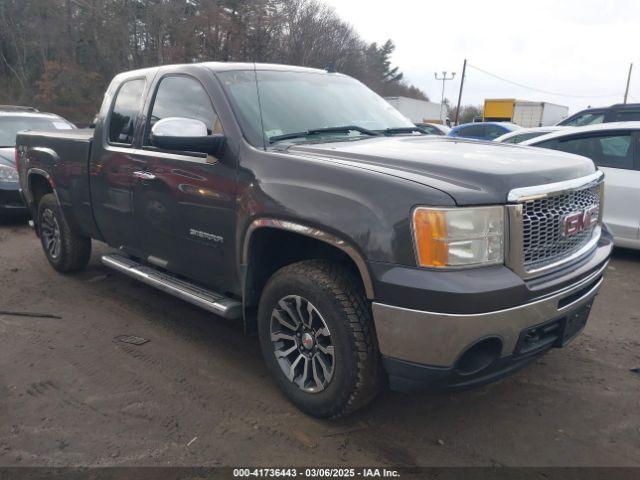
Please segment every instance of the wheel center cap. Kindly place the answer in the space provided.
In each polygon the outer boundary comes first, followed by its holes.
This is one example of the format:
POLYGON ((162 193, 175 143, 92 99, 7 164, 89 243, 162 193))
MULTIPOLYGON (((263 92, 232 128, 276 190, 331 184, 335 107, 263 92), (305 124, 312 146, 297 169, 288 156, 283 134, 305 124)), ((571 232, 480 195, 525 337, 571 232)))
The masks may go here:
POLYGON ((301 338, 301 342, 305 349, 310 350, 313 348, 314 344, 314 340, 311 334, 307 333, 304 333, 301 338))

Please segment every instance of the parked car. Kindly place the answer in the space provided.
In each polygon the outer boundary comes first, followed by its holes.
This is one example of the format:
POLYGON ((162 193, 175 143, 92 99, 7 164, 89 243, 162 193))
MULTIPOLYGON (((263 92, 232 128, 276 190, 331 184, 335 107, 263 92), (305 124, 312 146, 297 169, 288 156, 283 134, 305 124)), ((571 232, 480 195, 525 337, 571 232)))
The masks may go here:
POLYGON ((616 104, 609 107, 595 108, 591 108, 580 111, 560 122, 556 125, 563 126, 582 126, 603 123, 635 121, 640 121, 640 103, 632 104, 616 104))
POLYGON ((568 127, 554 126, 544 126, 546 127, 525 128, 509 132, 494 139, 493 141, 500 143, 512 143, 516 144, 534 138, 556 131, 561 130, 568 127))
POLYGON ((205 63, 152 68, 120 74, 109 85, 94 131, 24 132, 17 135, 20 184, 47 259, 56 271, 69 272, 87 266, 93 238, 120 249, 101 257, 106 266, 244 325, 245 331, 257 334, 267 368, 286 396, 302 410, 318 417, 339 417, 360 408, 376 395, 386 374, 391 388, 402 391, 474 386, 497 379, 535 360, 550 348, 564 346, 583 329, 612 249, 611 235, 601 225, 599 211, 603 176, 589 159, 560 152, 426 135, 371 90, 348 76, 314 69, 247 63, 205 63))
POLYGON ((15 163, 15 141, 18 130, 50 130, 71 129, 76 127, 57 115, 38 112, 35 108, 15 106, 0 105, 0 216, 15 215, 24 215, 28 212, 19 193, 18 176, 15 163))
POLYGON ((524 142, 520 145, 530 145, 578 154, 591 158, 606 175, 605 190, 604 220, 612 231, 616 245, 631 248, 640 249, 640 122, 619 122, 592 125, 578 128, 569 128, 524 142))
POLYGON ((520 129, 520 127, 514 124, 505 122, 475 122, 473 123, 463 124, 452 128, 448 135, 451 137, 458 137, 479 140, 492 140, 507 133, 520 129))
POLYGON ((417 123, 416 126, 424 130, 427 134, 434 135, 448 135, 451 130, 451 128, 446 125, 433 123, 417 123))

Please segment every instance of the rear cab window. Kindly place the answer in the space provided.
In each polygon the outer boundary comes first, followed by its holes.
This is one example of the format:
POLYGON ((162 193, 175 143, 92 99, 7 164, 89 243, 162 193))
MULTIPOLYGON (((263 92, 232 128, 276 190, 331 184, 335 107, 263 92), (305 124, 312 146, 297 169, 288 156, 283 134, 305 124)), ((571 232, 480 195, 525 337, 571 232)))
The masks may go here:
POLYGON ((136 120, 141 108, 145 86, 145 79, 134 79, 123 82, 118 90, 109 119, 108 132, 108 143, 117 145, 132 146, 134 137, 136 120))

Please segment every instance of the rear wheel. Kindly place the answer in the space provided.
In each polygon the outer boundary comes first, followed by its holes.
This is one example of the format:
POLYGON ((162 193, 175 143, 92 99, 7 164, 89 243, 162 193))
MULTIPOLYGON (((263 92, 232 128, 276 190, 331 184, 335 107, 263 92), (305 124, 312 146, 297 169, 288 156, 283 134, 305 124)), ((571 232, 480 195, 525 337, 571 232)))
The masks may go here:
POLYGON ((48 260, 55 269, 61 272, 67 272, 82 269, 87 265, 91 254, 91 238, 78 235, 71 230, 62 212, 54 194, 47 194, 42 197, 38 206, 38 229, 42 246, 48 260))
POLYGON ((358 278, 341 265, 321 260, 312 260, 289 265, 276 272, 266 285, 261 299, 258 316, 258 327, 262 352, 270 372, 287 397, 302 410, 317 417, 336 418, 349 414, 369 402, 378 391, 381 377, 378 350, 370 310, 358 278))

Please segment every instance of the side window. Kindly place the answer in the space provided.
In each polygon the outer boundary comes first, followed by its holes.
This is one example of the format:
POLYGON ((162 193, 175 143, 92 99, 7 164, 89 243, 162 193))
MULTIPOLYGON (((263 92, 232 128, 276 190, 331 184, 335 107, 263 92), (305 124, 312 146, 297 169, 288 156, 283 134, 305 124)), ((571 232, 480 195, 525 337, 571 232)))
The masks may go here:
POLYGON ((554 139, 552 140, 548 140, 537 144, 531 145, 537 147, 550 149, 559 150, 558 145, 558 140, 554 139))
POLYGON ((133 140, 136 116, 140 110, 145 84, 145 80, 141 79, 127 81, 121 85, 116 96, 113 109, 110 115, 109 123, 108 136, 109 142, 128 145, 132 144, 133 140))
POLYGON ((631 134, 624 134, 615 136, 601 137, 599 141, 602 152, 600 159, 595 159, 596 164, 607 167, 626 169, 633 169, 633 144, 631 134))
POLYGON ((487 138, 492 140, 506 133, 506 131, 502 128, 498 126, 494 125, 486 125, 485 128, 485 135, 487 138))
POLYGON ((528 132, 530 133, 525 133, 521 134, 516 137, 518 140, 515 142, 518 143, 523 142, 546 134, 551 132, 528 132))
POLYGON ((472 125, 467 127, 463 128, 459 131, 459 136, 468 137, 484 137, 484 127, 481 125, 472 125))
POLYGON ((628 121, 640 121, 640 110, 632 110, 628 111, 619 111, 615 113, 613 121, 618 122, 623 121, 621 122, 628 121))
POLYGON ((615 133, 617 134, 571 138, 559 141, 556 149, 585 156, 591 159, 599 166, 623 169, 633 169, 633 148, 632 137, 630 133, 615 133))
POLYGON ((519 136, 517 135, 515 135, 504 140, 502 143, 508 143, 512 144, 519 143, 519 136))
MULTIPOLYGON (((149 133, 155 123, 163 118, 178 117, 199 120, 205 124, 209 135, 223 132, 219 119, 213 108, 209 97, 200 82, 191 77, 179 76, 170 76, 162 79, 157 89, 151 113, 148 131, 149 133)), ((147 133, 144 145, 149 145, 147 133)))

